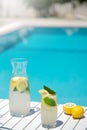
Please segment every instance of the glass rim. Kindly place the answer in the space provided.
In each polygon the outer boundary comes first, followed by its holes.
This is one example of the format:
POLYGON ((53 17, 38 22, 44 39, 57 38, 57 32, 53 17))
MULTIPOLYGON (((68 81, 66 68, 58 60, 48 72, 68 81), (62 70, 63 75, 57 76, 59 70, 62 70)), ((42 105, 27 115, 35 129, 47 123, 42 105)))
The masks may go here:
POLYGON ((12 57, 11 62, 28 62, 27 58, 13 58, 12 57))

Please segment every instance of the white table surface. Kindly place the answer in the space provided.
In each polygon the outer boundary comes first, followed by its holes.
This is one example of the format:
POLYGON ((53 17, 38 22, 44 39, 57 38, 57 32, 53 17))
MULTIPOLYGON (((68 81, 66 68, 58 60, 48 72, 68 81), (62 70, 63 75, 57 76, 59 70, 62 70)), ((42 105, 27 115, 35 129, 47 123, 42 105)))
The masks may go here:
MULTIPOLYGON (((31 111, 29 116, 23 117, 19 118, 21 117, 13 117, 10 115, 8 103, 9 103, 8 99, 0 99, 0 130, 46 130, 46 128, 43 128, 41 124, 41 120, 40 116, 41 118, 40 111, 40 104, 41 106, 40 102, 31 102, 31 111)), ((64 105, 60 104, 58 106, 58 115, 57 124, 56 128, 50 129, 51 130, 87 130, 87 107, 84 107, 85 111, 84 116, 83 118, 79 120, 80 119, 73 119, 72 116, 71 116, 64 114, 62 106, 64 105)))

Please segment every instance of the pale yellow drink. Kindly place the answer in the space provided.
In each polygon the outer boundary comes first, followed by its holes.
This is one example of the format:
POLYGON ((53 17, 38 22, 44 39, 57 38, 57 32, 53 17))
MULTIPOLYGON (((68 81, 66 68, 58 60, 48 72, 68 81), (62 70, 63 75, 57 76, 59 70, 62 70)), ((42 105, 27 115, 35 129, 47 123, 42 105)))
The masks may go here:
POLYGON ((43 89, 44 90, 38 91, 42 94, 41 107, 41 118, 42 126, 46 128, 52 128, 56 127, 57 115, 57 101, 56 94, 49 94, 49 92, 43 89), (42 91, 44 92, 41 92, 42 91))
POLYGON ((25 116, 29 114, 30 108, 30 94, 29 85, 27 77, 13 77, 11 80, 10 86, 9 99, 9 106, 11 114, 15 116, 25 116))

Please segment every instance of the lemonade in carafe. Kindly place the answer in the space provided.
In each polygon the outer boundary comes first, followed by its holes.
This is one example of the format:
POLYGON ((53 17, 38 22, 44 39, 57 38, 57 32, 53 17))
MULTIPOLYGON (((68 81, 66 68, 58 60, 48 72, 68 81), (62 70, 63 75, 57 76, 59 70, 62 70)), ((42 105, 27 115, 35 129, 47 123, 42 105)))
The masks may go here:
POLYGON ((12 59, 11 61, 13 69, 12 72, 12 77, 10 83, 9 98, 9 105, 10 113, 14 116, 25 116, 29 114, 30 108, 30 91, 29 82, 26 74, 26 70, 27 60, 24 58, 14 58, 16 59, 12 59))

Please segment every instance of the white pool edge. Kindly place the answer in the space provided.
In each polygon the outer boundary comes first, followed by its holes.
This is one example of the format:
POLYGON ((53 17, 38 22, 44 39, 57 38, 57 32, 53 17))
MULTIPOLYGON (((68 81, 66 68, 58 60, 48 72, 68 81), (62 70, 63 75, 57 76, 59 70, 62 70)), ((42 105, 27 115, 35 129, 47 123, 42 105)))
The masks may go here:
POLYGON ((37 18, 28 19, 24 18, 26 19, 0 19, 0 22, 3 22, 4 20, 5 24, 5 25, 2 26, 1 24, 0 29, 0 35, 2 35, 8 33, 12 31, 14 31, 20 28, 25 26, 26 28, 26 26, 35 27, 78 27, 76 28, 81 27, 87 27, 87 20, 80 20, 68 19, 70 20, 63 19, 49 18, 39 18, 35 19, 37 18))

